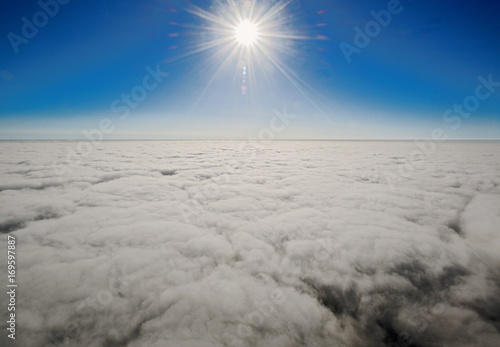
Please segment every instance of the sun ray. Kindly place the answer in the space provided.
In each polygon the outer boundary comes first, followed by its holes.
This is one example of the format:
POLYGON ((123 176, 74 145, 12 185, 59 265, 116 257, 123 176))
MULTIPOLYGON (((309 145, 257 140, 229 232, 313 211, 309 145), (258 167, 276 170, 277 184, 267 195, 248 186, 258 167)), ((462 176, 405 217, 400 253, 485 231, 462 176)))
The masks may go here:
POLYGON ((206 21, 206 25, 197 26, 197 30, 204 30, 210 35, 207 41, 188 48, 186 53, 177 58, 178 59, 210 50, 218 66, 194 104, 196 105, 211 87, 216 79, 229 65, 231 61, 246 61, 245 68, 238 68, 236 75, 241 74, 243 78, 240 85, 243 96, 247 96, 252 100, 259 90, 258 76, 263 76, 268 79, 273 77, 266 73, 266 64, 273 66, 276 72, 281 75, 317 109, 321 110, 311 97, 315 91, 285 62, 299 52, 294 48, 293 41, 303 41, 315 39, 303 33, 294 32, 292 22, 297 18, 287 12, 292 0, 281 0, 272 5, 265 1, 258 1, 238 2, 234 0, 214 0, 213 10, 209 11, 194 5, 187 9, 187 12, 206 21), (250 93, 246 93, 249 86, 250 93))
POLYGON ((193 9, 186 9, 186 11, 199 17, 207 20, 213 23, 220 25, 224 27, 228 27, 230 29, 232 28, 232 24, 225 21, 212 14, 211 13, 200 8, 194 5, 192 5, 193 9))
MULTIPOLYGON (((229 62, 234 59, 234 56, 238 49, 237 47, 233 47, 232 53, 228 54, 228 55, 222 63, 214 73, 203 90, 200 94, 195 102, 192 107, 190 113, 192 113, 195 108, 206 93, 209 89, 222 70, 226 69, 229 62)), ((231 48, 229 47, 225 47, 229 49, 231 48)))
POLYGON ((185 53, 170 59, 167 61, 172 62, 193 55, 209 50, 218 46, 225 46, 229 43, 232 42, 232 38, 226 37, 224 37, 219 39, 210 41, 196 45, 191 46, 186 49, 187 52, 185 53))
POLYGON ((274 17, 280 12, 284 10, 288 5, 290 2, 289 0, 287 1, 282 0, 268 11, 266 14, 259 18, 256 22, 257 25, 261 25, 269 21, 274 17))
POLYGON ((314 101, 310 96, 310 95, 304 87, 310 90, 314 89, 304 81, 296 74, 292 71, 286 71, 284 67, 274 58, 273 54, 260 47, 261 51, 277 69, 286 77, 289 81, 318 111, 323 112, 322 110, 314 101))

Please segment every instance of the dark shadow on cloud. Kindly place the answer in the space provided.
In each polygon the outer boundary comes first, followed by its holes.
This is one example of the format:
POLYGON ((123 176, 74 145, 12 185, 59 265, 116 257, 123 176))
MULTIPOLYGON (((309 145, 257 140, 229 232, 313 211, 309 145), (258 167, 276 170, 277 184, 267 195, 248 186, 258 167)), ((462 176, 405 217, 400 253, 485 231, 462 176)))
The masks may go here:
POLYGON ((12 232, 16 230, 21 229, 25 227, 26 223, 25 221, 16 221, 10 220, 12 221, 8 221, 1 223, 0 224, 0 233, 5 234, 12 232))
POLYGON ((164 170, 160 170, 160 173, 164 176, 172 176, 176 174, 177 172, 177 170, 171 169, 166 169, 164 170))
POLYGON ((312 279, 304 279, 303 282, 309 286, 313 291, 314 295, 320 303, 337 316, 348 315, 355 319, 358 319, 358 313, 361 296, 356 288, 355 284, 352 284, 346 288, 340 288, 334 285, 321 285, 317 283, 312 279))
POLYGON ((0 223, 0 233, 6 234, 17 230, 25 228, 28 223, 31 222, 45 220, 49 219, 58 218, 59 216, 58 214, 49 210, 45 210, 47 211, 42 211, 32 218, 21 220, 17 220, 13 219, 0 223))
POLYGON ((451 229, 458 235, 462 237, 464 236, 464 233, 461 226, 460 222, 459 217, 456 218, 447 223, 447 227, 451 229))

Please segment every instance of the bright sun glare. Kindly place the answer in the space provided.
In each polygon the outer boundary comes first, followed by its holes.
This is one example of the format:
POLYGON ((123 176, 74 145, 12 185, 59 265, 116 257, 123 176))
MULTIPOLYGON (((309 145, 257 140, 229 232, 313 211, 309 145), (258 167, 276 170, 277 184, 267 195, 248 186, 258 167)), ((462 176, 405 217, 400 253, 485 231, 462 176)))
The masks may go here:
POLYGON ((253 45, 258 38, 259 32, 257 26, 253 23, 248 20, 243 20, 245 21, 240 22, 235 29, 235 33, 237 41, 241 44, 248 46, 253 45))
POLYGON ((242 95, 247 95, 252 90, 252 97, 256 98, 258 94, 258 75, 260 80, 265 79, 269 82, 278 75, 282 75, 313 105, 319 109, 309 95, 312 90, 287 63, 291 57, 296 57, 304 42, 312 38, 295 29, 297 17, 294 13, 295 0, 216 0, 217 6, 208 10, 192 5, 186 10, 205 22, 200 28, 206 29, 207 39, 187 48, 179 58, 211 50, 217 64, 213 65, 213 74, 198 98, 197 103, 213 85, 220 75, 232 68, 237 67, 237 72, 242 78, 240 86, 242 95))

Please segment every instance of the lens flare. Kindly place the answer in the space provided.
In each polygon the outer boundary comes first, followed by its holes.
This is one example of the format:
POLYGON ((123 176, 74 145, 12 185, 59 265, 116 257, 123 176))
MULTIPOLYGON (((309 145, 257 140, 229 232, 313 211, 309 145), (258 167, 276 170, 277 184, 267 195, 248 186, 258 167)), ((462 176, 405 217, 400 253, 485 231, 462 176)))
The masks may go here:
POLYGON ((296 25, 299 18, 293 11, 294 0, 260 0, 252 1, 216 0, 217 6, 204 9, 192 4, 185 10, 204 22, 199 26, 186 25, 186 27, 197 30, 203 34, 203 39, 193 46, 187 46, 177 59, 208 51, 212 54, 207 61, 212 61, 212 65, 207 65, 213 72, 211 77, 193 105, 193 109, 224 72, 230 69, 235 69, 235 77, 239 75, 243 82, 240 86, 242 95, 247 94, 251 99, 250 106, 259 96, 259 90, 264 85, 275 85, 277 76, 281 75, 307 99, 314 107, 319 108, 311 97, 316 93, 291 67, 288 63, 296 60, 298 45, 315 38, 307 35, 301 27, 296 25), (277 74, 267 74, 270 65, 277 74))

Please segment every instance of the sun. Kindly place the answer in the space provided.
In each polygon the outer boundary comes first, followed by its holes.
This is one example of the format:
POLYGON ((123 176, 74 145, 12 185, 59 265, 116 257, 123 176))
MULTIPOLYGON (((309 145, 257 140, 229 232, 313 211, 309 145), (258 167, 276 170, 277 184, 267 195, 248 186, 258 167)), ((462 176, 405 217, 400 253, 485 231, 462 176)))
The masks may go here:
POLYGON ((249 20, 243 20, 236 26, 235 31, 235 35, 237 42, 245 46, 250 46, 254 44, 258 40, 259 36, 259 31, 257 25, 249 20))
POLYGON ((271 82, 280 75, 286 79, 314 106, 320 110, 310 95, 316 92, 303 80, 299 76, 287 62, 293 62, 302 51, 306 41, 313 40, 302 28, 300 12, 295 13, 296 0, 215 0, 216 6, 204 9, 192 4, 185 10, 197 17, 201 24, 193 27, 203 34, 203 39, 192 46, 187 47, 178 59, 203 52, 211 52, 214 63, 212 67, 213 73, 197 100, 196 104, 225 72, 230 70, 236 72, 241 79, 240 86, 242 95, 251 94, 251 100, 257 100, 257 96, 267 83, 271 82))

